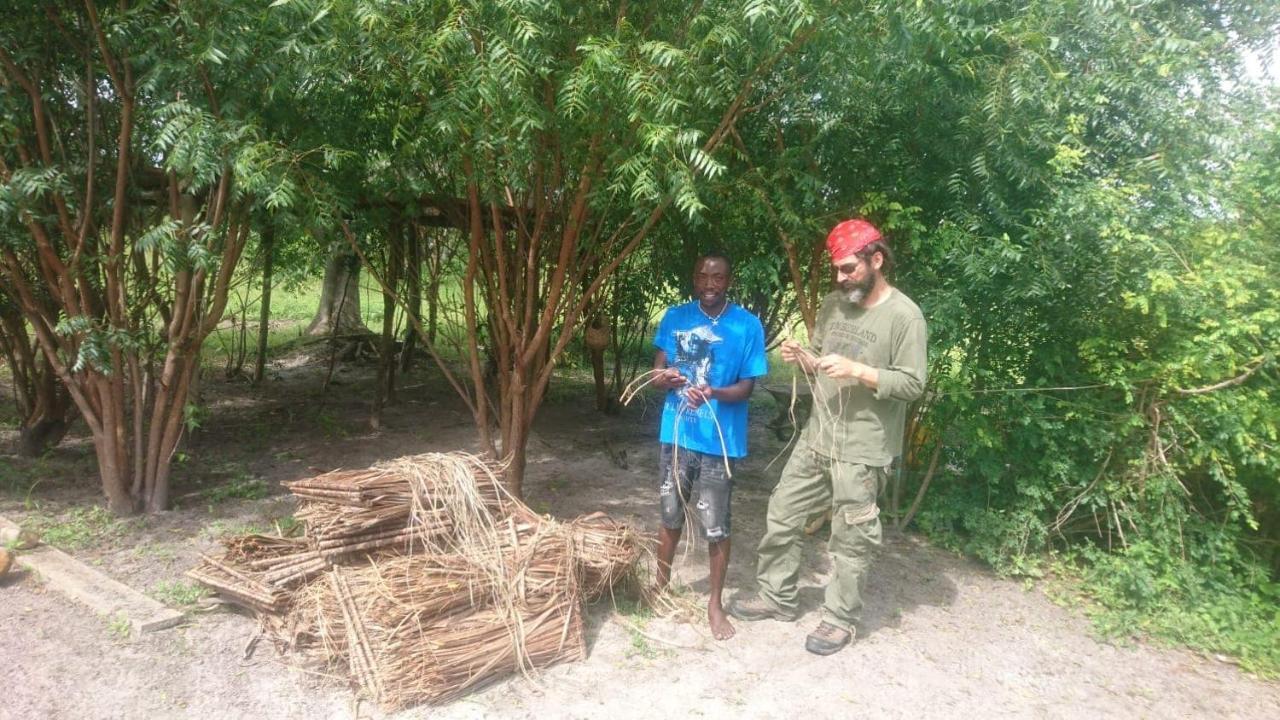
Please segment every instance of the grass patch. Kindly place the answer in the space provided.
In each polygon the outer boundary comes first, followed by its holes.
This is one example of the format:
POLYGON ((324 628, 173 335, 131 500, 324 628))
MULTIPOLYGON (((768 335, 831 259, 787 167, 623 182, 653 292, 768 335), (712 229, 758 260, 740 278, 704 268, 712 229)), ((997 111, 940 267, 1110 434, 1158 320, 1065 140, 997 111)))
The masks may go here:
POLYGON ((64 550, 80 550, 105 541, 113 541, 125 533, 136 521, 121 520, 101 506, 76 508, 56 518, 40 515, 33 516, 30 522, 31 529, 38 533, 42 542, 64 550))
POLYGON ((629 643, 623 655, 628 659, 636 659, 653 660, 668 653, 656 647, 644 634, 650 621, 656 616, 652 608, 641 599, 628 597, 618 597, 615 601, 615 610, 623 620, 622 624, 628 633, 629 643))
POLYGON ((1058 571, 1077 582, 1078 591, 1088 600, 1082 607, 1101 636, 1128 642, 1140 634, 1169 645, 1183 645, 1212 655, 1233 657, 1242 669, 1270 679, 1280 675, 1280 583, 1270 582, 1261 569, 1252 578, 1225 562, 1213 571, 1184 562, 1175 562, 1140 542, 1117 554, 1092 553, 1087 564, 1058 565, 1058 571))
POLYGON ((260 534, 270 534, 270 529, 260 524, 227 520, 215 520, 201 530, 200 534, 204 539, 216 540, 233 535, 260 534))
POLYGON ((291 514, 272 519, 272 523, 274 527, 275 533, 281 537, 293 537, 301 534, 305 528, 304 524, 291 514))
POLYGON ((208 503, 215 504, 234 499, 255 500, 265 498, 269 493, 269 489, 265 481, 257 477, 246 475, 238 475, 223 483, 200 490, 200 498, 208 503))
POLYGON ((160 544, 140 544, 134 548, 132 555, 138 559, 146 559, 155 560, 167 563, 173 563, 176 559, 176 553, 172 546, 160 544))
POLYGON ((348 437, 349 433, 346 424, 336 417, 333 413, 325 411, 316 416, 316 422, 322 432, 327 438, 334 439, 340 439, 348 437))
POLYGON ((170 580, 157 583, 150 588, 149 593, 153 598, 166 605, 173 607, 187 607, 193 605, 209 594, 205 588, 193 582, 178 580, 170 580))
POLYGON ((112 638, 118 642, 124 642, 129 640, 132 635, 132 624, 124 613, 118 613, 109 620, 107 629, 112 638))

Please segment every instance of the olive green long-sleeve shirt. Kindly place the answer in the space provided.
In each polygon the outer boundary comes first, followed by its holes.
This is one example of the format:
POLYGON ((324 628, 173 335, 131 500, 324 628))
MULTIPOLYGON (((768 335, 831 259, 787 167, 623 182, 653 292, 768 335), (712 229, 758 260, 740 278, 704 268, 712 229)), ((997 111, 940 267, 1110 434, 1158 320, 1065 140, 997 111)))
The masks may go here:
POLYGON ((922 395, 927 380, 927 327, 919 307, 899 290, 895 289, 877 305, 868 309, 850 302, 842 292, 835 291, 825 297, 817 317, 811 345, 816 356, 835 353, 878 369, 878 386, 874 391, 855 380, 834 380, 819 372, 814 388, 813 410, 804 432, 804 440, 818 453, 840 460, 881 467, 889 465, 894 457, 901 454, 907 405, 922 395))

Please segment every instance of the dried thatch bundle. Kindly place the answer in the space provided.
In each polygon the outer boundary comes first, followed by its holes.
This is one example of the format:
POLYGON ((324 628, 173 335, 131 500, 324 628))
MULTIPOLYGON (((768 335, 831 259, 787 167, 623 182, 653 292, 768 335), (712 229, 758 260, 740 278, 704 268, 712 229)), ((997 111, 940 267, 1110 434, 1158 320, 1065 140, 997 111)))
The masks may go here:
POLYGON ((323 571, 329 565, 313 543, 304 538, 283 538, 251 534, 224 539, 225 550, 221 558, 204 555, 200 564, 187 572, 187 576, 215 589, 220 593, 259 612, 281 612, 287 608, 291 598, 289 588, 323 571))
POLYGON ((457 698, 484 684, 516 673, 582 659, 586 650, 581 607, 578 598, 569 596, 567 587, 558 594, 534 597, 516 607, 514 616, 492 609, 442 618, 422 629, 421 636, 429 642, 407 643, 401 647, 388 643, 381 654, 375 655, 373 666, 381 671, 378 702, 389 710, 423 702, 435 703, 457 698), (508 625, 513 622, 518 626, 519 642, 514 642, 508 625))
POLYGON ((453 554, 390 554, 371 557, 366 565, 333 568, 326 581, 314 581, 301 590, 286 623, 280 625, 293 633, 285 642, 295 645, 313 645, 329 663, 346 663, 366 694, 388 708, 451 697, 481 682, 521 670, 581 656, 583 648, 579 591, 570 539, 563 533, 508 520, 500 530, 497 554, 483 558, 453 554), (490 570, 501 566, 499 576, 490 570))
POLYGON ((644 546, 637 531, 600 513, 563 524, 539 516, 504 491, 497 477, 503 468, 467 454, 431 454, 403 457, 361 471, 337 471, 288 484, 303 506, 296 516, 306 524, 306 537, 290 539, 251 535, 228 540, 222 558, 208 557, 188 575, 261 612, 265 629, 286 648, 315 650, 333 665, 345 665, 365 693, 389 708, 453 698, 478 684, 505 675, 583 656, 582 596, 597 597, 632 570, 644 546))
POLYGON ((587 601, 595 600, 634 570, 645 546, 646 542, 632 526, 614 520, 603 513, 596 513, 572 520, 568 525, 574 546, 574 555, 578 563, 584 596, 587 601))
POLYGON ((285 484, 303 504, 296 517, 306 523, 308 535, 333 546, 384 539, 397 533, 411 533, 429 539, 445 537, 454 531, 453 516, 441 501, 458 492, 460 478, 474 501, 494 515, 502 516, 514 508, 515 501, 505 494, 498 479, 502 467, 465 453, 428 453, 380 463, 366 470, 337 470, 316 477, 285 484))

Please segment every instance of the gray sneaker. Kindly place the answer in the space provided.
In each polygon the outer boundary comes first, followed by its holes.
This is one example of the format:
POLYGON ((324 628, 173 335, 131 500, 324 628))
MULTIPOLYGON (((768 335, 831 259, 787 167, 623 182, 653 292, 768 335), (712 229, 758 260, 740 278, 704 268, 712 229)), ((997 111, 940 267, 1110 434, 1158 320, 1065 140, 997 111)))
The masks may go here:
POLYGON ((825 656, 833 654, 848 645, 853 640, 853 633, 824 621, 806 638, 805 650, 818 655, 825 656))
POLYGON ((745 621, 755 621, 771 619, 787 622, 795 621, 796 617, 778 608, 770 602, 759 595, 754 595, 744 600, 737 600, 731 603, 728 609, 729 614, 735 618, 745 621))

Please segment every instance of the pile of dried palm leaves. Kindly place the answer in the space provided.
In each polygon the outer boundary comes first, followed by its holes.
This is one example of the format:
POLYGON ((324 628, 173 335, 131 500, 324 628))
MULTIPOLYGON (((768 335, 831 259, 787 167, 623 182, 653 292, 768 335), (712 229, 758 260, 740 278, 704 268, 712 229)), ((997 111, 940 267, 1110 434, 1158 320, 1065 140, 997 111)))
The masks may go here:
POLYGON ((288 484, 302 506, 296 516, 306 524, 301 539, 247 535, 229 539, 222 557, 207 556, 188 575, 260 615, 266 628, 284 648, 320 654, 332 666, 345 668, 364 693, 388 709, 455 698, 485 681, 584 656, 582 602, 600 595, 633 570, 643 550, 638 532, 599 513, 562 524, 540 516, 504 492, 497 478, 502 468, 470 455, 455 453, 410 456, 359 471, 337 471, 288 484))

